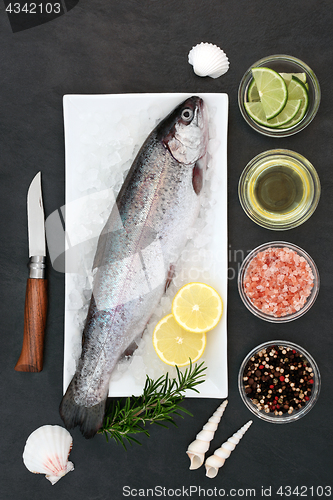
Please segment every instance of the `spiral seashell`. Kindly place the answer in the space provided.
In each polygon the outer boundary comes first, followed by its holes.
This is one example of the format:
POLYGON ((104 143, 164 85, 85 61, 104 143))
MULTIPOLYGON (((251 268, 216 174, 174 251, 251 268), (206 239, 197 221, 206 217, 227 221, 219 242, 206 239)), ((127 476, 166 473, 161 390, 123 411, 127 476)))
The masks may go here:
POLYGON ((70 471, 74 469, 73 463, 68 461, 69 454, 72 448, 72 438, 69 432, 64 428, 59 426, 45 425, 35 430, 27 439, 23 453, 23 462, 29 471, 38 474, 45 474, 47 479, 54 485, 58 480, 70 471))
POLYGON ((229 70, 229 61, 224 51, 217 46, 210 43, 203 42, 198 44, 191 49, 188 55, 188 61, 193 67, 195 74, 202 77, 209 76, 212 78, 218 78, 229 70))
POLYGON ((207 423, 204 425, 202 430, 197 434, 196 438, 188 447, 186 452, 190 459, 191 463, 189 468, 192 470, 199 468, 203 464, 206 451, 208 450, 210 443, 214 436, 216 430, 226 407, 228 402, 226 399, 217 409, 209 419, 207 423))
POLYGON ((225 461, 229 456, 253 422, 254 421, 250 420, 227 440, 221 447, 216 450, 212 456, 208 457, 205 463, 206 471, 206 477, 213 478, 217 475, 219 468, 223 466, 225 461))

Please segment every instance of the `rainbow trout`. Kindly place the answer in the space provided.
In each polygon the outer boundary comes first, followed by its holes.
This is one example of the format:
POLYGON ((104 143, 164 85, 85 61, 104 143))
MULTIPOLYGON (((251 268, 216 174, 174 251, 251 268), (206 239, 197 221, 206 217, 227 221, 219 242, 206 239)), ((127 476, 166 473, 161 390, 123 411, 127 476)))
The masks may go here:
POLYGON ((94 263, 96 269, 91 300, 83 334, 84 339, 81 356, 74 376, 60 404, 60 413, 67 429, 79 425, 82 433, 87 439, 94 436, 103 422, 111 374, 117 362, 134 340, 142 334, 151 315, 158 304, 170 279, 170 274, 186 242, 186 231, 194 222, 200 210, 200 197, 205 175, 208 138, 208 119, 205 104, 201 98, 193 96, 179 105, 151 132, 138 153, 127 175, 108 220, 99 238, 94 263))

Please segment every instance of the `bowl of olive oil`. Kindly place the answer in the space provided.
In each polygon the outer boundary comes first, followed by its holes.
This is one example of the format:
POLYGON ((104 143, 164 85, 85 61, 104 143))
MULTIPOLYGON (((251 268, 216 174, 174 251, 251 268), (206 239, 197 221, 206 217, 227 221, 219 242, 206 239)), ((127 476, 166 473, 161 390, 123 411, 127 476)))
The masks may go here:
POLYGON ((314 212, 318 204, 320 196, 320 180, 314 167, 305 157, 293 151, 280 149, 265 151, 258 155, 248 163, 241 175, 238 189, 240 202, 246 214, 255 222, 264 228, 275 230, 285 230, 294 228, 306 221, 314 212))

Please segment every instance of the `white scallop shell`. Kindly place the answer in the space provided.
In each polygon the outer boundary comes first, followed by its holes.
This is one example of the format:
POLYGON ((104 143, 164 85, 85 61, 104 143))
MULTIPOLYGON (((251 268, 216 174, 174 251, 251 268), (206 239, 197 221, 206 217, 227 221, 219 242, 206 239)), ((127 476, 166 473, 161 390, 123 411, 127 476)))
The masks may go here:
POLYGON ((45 474, 47 479, 53 484, 70 471, 74 469, 73 463, 68 461, 69 454, 72 448, 72 438, 69 432, 64 428, 59 426, 45 425, 35 430, 27 439, 23 453, 23 462, 29 471, 38 474, 45 474))
POLYGON ((188 61, 193 67, 194 73, 201 77, 208 76, 212 78, 218 78, 229 70, 229 61, 224 51, 217 46, 211 43, 202 42, 191 49, 188 55, 188 61))

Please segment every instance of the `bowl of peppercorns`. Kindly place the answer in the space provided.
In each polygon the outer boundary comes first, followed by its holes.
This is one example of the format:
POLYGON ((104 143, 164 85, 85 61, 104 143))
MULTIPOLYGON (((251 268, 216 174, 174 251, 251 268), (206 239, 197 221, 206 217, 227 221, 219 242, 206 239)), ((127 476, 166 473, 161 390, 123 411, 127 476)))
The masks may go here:
POLYGON ((250 411, 260 418, 272 423, 286 423, 295 421, 307 414, 314 405, 319 396, 321 381, 319 369, 314 359, 305 349, 291 342, 278 340, 264 343, 254 348, 244 359, 239 370, 238 385, 241 398, 250 411))

